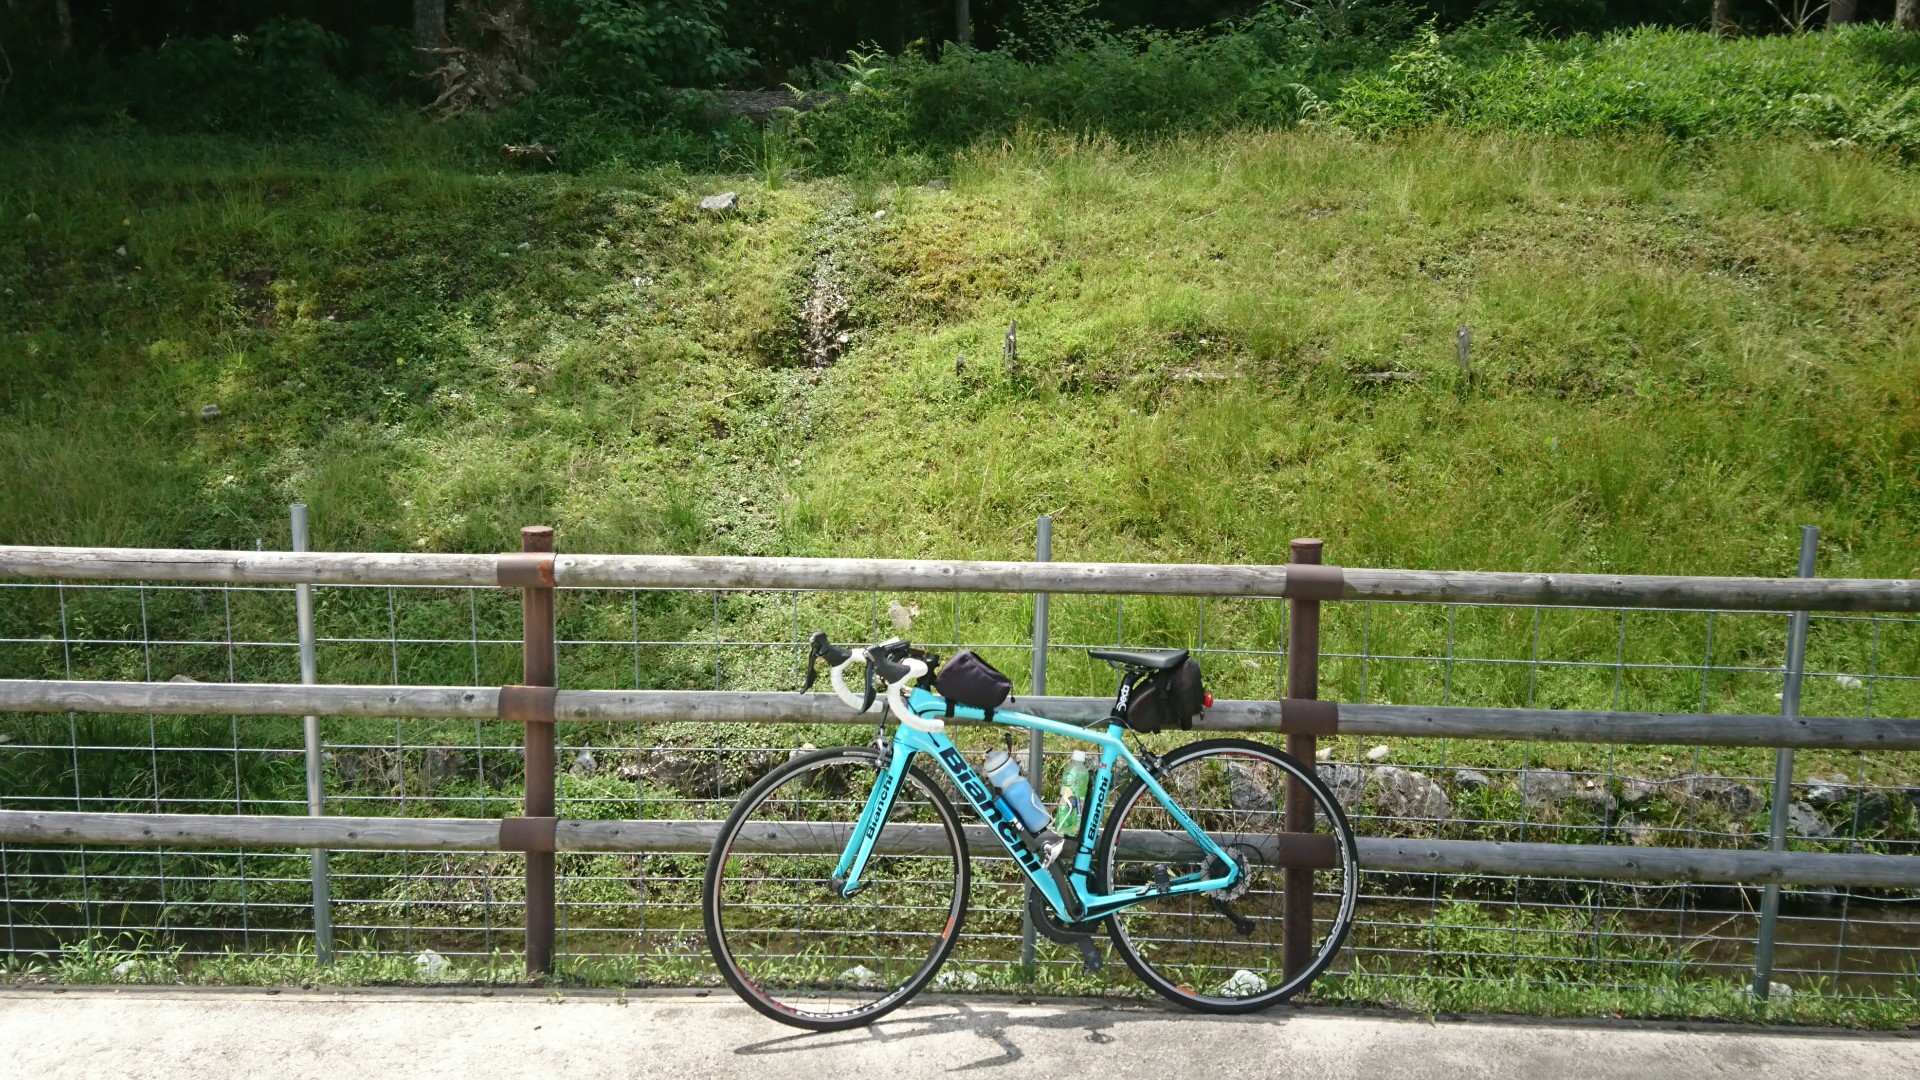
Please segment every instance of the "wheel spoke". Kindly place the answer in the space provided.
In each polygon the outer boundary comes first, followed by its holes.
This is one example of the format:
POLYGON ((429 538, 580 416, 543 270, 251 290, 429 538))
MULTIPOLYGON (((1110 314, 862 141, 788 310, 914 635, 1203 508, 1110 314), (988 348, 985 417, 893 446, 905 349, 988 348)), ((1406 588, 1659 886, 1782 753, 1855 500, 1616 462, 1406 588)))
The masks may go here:
MULTIPOLYGON (((1283 835, 1285 792, 1289 778, 1308 774, 1280 751, 1242 740, 1221 740, 1194 744, 1167 756, 1160 782, 1189 817, 1223 847, 1245 873, 1240 883, 1214 898, 1201 894, 1173 895, 1145 902, 1113 915, 1110 924, 1117 947, 1138 975, 1158 992, 1190 1006, 1211 1011, 1251 1011, 1293 996, 1330 961, 1344 937, 1358 887, 1352 840, 1337 806, 1317 782, 1308 782, 1315 798, 1315 832, 1330 839, 1334 865, 1313 872, 1317 906, 1309 969, 1289 979, 1283 969, 1285 889, 1281 852, 1302 850, 1283 835), (1215 900, 1230 904, 1230 915, 1215 900)), ((1158 869, 1174 880, 1189 872, 1216 876, 1226 869, 1197 843, 1143 787, 1134 783, 1120 796, 1098 860, 1108 885, 1150 882, 1158 869)))
POLYGON ((769 835, 793 835, 797 824, 813 826, 808 835, 848 838, 881 771, 876 755, 862 748, 845 748, 796 759, 761 782, 735 809, 713 850, 708 871, 706 910, 710 951, 734 990, 765 1014, 794 1025, 825 1030, 865 1023, 903 1002, 930 979, 955 942, 969 882, 964 841, 951 805, 926 776, 910 769, 896 796, 887 824, 923 838, 905 853, 879 846, 862 872, 859 892, 846 898, 830 885, 843 839, 808 853, 767 851, 769 835))

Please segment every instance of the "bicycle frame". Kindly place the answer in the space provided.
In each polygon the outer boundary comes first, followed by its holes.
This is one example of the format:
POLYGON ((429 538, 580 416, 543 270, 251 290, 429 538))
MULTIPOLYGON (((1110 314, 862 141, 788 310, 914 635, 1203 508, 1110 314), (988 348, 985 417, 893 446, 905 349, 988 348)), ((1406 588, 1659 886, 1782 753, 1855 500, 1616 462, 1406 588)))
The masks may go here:
MULTIPOLYGON (((990 720, 980 709, 954 705, 953 716, 1037 731, 1099 746, 1101 761, 1090 782, 1077 850, 1065 879, 1070 890, 1066 893, 1026 842, 1013 810, 943 733, 928 733, 897 724, 891 741, 891 757, 873 789, 832 877, 842 896, 852 896, 861 886, 860 879, 914 754, 924 754, 937 761, 1059 918, 1069 923, 1095 919, 1155 896, 1206 892, 1234 885, 1242 872, 1234 860, 1179 807, 1121 740, 1122 724, 1110 721, 1104 733, 1011 710, 995 710, 990 720), (1167 881, 1097 895, 1088 889, 1094 845, 1098 837, 1116 763, 1125 765, 1181 828, 1226 869, 1225 875, 1209 878, 1194 872, 1167 881)), ((918 715, 930 718, 948 716, 947 700, 917 687, 908 696, 908 706, 918 715)))

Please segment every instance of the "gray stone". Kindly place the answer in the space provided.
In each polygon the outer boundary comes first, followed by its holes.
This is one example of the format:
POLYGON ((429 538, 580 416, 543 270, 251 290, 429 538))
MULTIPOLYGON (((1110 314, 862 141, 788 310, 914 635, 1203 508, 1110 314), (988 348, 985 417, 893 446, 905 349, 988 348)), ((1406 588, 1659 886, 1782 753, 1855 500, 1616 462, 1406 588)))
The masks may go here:
POLYGON ((598 773, 598 762, 590 750, 582 749, 577 755, 569 770, 571 775, 583 779, 590 779, 598 773))
POLYGON ((1356 807, 1367 778, 1356 765, 1333 764, 1317 766, 1317 775, 1332 791, 1342 808, 1350 812, 1356 807))
POLYGON ((1493 785, 1493 778, 1488 774, 1474 769, 1459 769, 1454 772, 1453 777, 1454 786, 1458 791, 1471 792, 1487 789, 1493 785))
POLYGON ((1524 802, 1531 806, 1539 806, 1566 799, 1571 796, 1575 786, 1575 777, 1569 772, 1550 770, 1523 770, 1519 775, 1519 786, 1524 802))
POLYGON ((456 779, 465 765, 465 755, 457 749, 437 746, 426 748, 422 753, 421 776, 428 786, 456 779))
POLYGON ((1619 823, 1620 832, 1630 844, 1638 846, 1657 846, 1659 842, 1659 832, 1652 825, 1630 816, 1622 819, 1619 823))
POLYGON ((1367 783, 1367 789, 1378 812, 1396 818, 1446 820, 1452 816, 1453 808, 1451 801, 1439 785, 1423 773, 1391 766, 1382 766, 1372 770, 1367 783))
POLYGON ((1228 769, 1229 781, 1229 800, 1234 809, 1246 812, 1272 813, 1277 811, 1277 803, 1274 793, 1243 767, 1231 764, 1228 769))
POLYGON ((1810 805, 1804 802, 1793 802, 1788 808, 1787 820, 1788 830, 1796 836, 1814 839, 1830 838, 1834 834, 1831 825, 1810 805))
POLYGON ((1620 800, 1627 805, 1639 805, 1648 801, 1660 793, 1662 786, 1659 782, 1629 776, 1621 781, 1620 790, 1620 800))
POLYGON ((731 212, 737 209, 739 197, 736 192, 730 191, 706 197, 700 200, 699 207, 702 211, 721 213, 731 212))
POLYGON ((200 410, 200 416, 203 421, 209 421, 217 419, 223 414, 218 405, 209 403, 202 406, 200 410))
POLYGON ((1681 793, 1689 800, 1709 803, 1737 816, 1749 814, 1765 808, 1768 799, 1758 790, 1748 785, 1727 779, 1690 774, 1677 780, 1681 793))
POLYGON ((1850 790, 1843 779, 1832 781, 1825 781, 1817 779, 1806 785, 1806 803, 1817 809, 1822 809, 1845 801, 1849 798, 1850 790))
POLYGON ((949 181, 943 178, 936 178, 929 181, 926 186, 930 189, 935 190, 947 190, 951 187, 949 181))
POLYGON ((172 675, 168 681, 172 683, 196 683, 200 681, 183 673, 172 675))

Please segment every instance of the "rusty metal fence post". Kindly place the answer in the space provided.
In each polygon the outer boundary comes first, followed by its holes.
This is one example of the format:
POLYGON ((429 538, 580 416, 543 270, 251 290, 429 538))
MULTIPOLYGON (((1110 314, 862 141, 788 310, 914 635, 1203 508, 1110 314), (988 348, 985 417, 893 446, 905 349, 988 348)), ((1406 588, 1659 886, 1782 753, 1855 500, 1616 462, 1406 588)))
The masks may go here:
MULTIPOLYGON (((1285 698, 1291 700, 1317 699, 1320 646, 1320 600, 1291 596, 1288 601, 1287 664, 1285 698)), ((1314 958, 1313 935, 1314 869, 1291 866, 1283 871, 1283 973, 1289 978, 1306 968, 1314 958)), ((1312 795, 1303 784, 1288 781, 1285 794, 1284 829, 1290 832, 1312 832, 1315 824, 1312 795)), ((1309 769, 1316 767, 1317 735, 1288 732, 1284 749, 1309 769)), ((1302 538, 1291 541, 1292 565, 1322 563, 1323 542, 1318 539, 1302 538)), ((1289 582, 1288 593, 1296 592, 1289 582)))
MULTIPOLYGON (((546 844, 528 843, 525 858, 525 968, 529 978, 541 978, 551 971, 556 927, 555 855, 550 839, 546 844)), ((522 584, 523 620, 523 685, 530 687, 557 687, 557 654, 554 596, 550 558, 540 585, 522 584)), ((555 819, 555 737, 550 700, 544 718, 528 717, 525 722, 525 818, 531 823, 555 819)), ((555 549, 553 528, 529 525, 521 530, 522 553, 551 555, 555 549)))

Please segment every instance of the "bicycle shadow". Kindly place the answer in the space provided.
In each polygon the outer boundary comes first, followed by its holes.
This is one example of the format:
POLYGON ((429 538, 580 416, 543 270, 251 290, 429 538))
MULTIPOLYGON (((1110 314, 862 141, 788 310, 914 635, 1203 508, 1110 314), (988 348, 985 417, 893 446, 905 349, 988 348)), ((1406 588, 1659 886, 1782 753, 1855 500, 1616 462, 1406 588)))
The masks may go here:
POLYGON ((997 1055, 954 1067, 948 1071, 963 1072, 1001 1067, 1021 1060, 1025 1054, 1010 1033, 1021 1028, 1037 1031, 1084 1031, 1086 1041, 1100 1046, 1116 1041, 1112 1029, 1130 1023, 1163 1020, 1178 1013, 1150 1005, 1130 1007, 1105 1005, 1077 1007, 1065 1012, 1018 1016, 1011 1008, 997 1008, 960 1000, 947 1000, 906 1007, 867 1027, 832 1033, 798 1033, 737 1047, 735 1055, 756 1056, 815 1051, 872 1042, 884 1044, 958 1033, 969 1033, 993 1043, 1000 1050, 997 1055))

